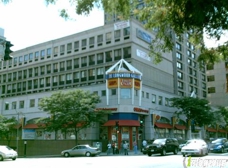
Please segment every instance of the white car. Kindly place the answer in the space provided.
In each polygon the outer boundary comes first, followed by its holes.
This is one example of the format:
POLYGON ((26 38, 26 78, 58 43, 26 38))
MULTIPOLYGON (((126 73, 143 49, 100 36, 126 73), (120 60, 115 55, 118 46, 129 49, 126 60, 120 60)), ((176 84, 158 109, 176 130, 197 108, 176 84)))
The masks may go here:
POLYGON ((17 156, 18 158, 18 153, 16 151, 9 147, 4 145, 0 145, 0 161, 3 161, 5 159, 9 159, 16 160, 17 156))
POLYGON ((185 157, 187 155, 201 155, 199 156, 207 155, 209 153, 208 150, 208 146, 206 142, 204 140, 200 139, 191 139, 193 140, 188 140, 185 146, 183 146, 181 150, 181 154, 185 157))

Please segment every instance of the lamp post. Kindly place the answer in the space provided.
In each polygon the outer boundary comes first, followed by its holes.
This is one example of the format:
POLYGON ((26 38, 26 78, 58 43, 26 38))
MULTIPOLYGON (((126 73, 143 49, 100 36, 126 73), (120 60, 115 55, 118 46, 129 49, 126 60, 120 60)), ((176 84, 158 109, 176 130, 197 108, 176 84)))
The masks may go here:
MULTIPOLYGON (((16 143, 17 153, 18 151, 19 152, 18 148, 19 150, 19 134, 20 120, 19 122, 20 118, 20 114, 24 115, 23 114, 22 112, 19 112, 15 109, 17 116, 17 124, 18 122, 17 129, 17 134, 16 143)), ((19 154, 20 153, 18 153, 18 154, 19 154)))

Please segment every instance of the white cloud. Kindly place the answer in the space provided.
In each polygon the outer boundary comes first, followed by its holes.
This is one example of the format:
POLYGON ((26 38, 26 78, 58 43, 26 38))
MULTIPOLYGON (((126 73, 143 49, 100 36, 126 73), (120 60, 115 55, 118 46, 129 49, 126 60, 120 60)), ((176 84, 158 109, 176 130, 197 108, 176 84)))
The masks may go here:
POLYGON ((52 5, 46 6, 44 1, 38 0, 22 0, 18 1, 14 0, 12 2, 6 5, 0 4, 0 27, 4 29, 5 32, 4 35, 14 46, 12 48, 14 51, 47 41, 62 37, 69 35, 103 25, 104 23, 104 16, 103 11, 98 9, 94 9, 89 16, 77 16, 74 11, 74 6, 69 6, 68 1, 60 0, 58 2, 56 5, 52 5), (66 21, 59 16, 59 10, 63 8, 67 8, 70 16, 76 20, 73 20, 66 21))

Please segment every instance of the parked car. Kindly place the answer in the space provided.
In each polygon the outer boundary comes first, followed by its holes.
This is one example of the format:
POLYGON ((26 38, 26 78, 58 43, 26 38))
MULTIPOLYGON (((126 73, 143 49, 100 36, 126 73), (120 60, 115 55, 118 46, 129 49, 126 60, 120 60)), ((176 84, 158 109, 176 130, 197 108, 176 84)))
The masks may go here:
POLYGON ((191 139, 193 140, 188 140, 185 146, 183 146, 181 150, 181 154, 184 156, 188 155, 192 156, 193 155, 202 155, 200 156, 207 155, 208 153, 208 146, 206 142, 202 139, 191 139))
POLYGON ((5 159, 9 159, 16 160, 17 156, 18 158, 18 153, 14 150, 8 146, 2 145, 0 145, 0 161, 3 161, 5 159))
POLYGON ((219 152, 223 153, 227 151, 228 151, 228 140, 225 138, 219 138, 213 141, 212 142, 210 145, 210 152, 219 152))
POLYGON ((173 138, 165 138, 163 139, 155 139, 152 144, 147 146, 147 152, 148 156, 151 156, 153 154, 157 154, 159 153, 164 156, 165 155, 169 152, 174 152, 172 153, 177 154, 178 152, 179 143, 178 143, 177 139, 173 138))
POLYGON ((72 148, 73 149, 68 149, 61 152, 61 155, 65 157, 76 156, 86 156, 88 157, 98 155, 102 152, 98 149, 100 148, 94 147, 90 147, 92 146, 85 144, 87 145, 78 145, 72 148))
POLYGON ((180 143, 179 141, 179 151, 181 151, 182 147, 186 145, 187 141, 188 140, 185 140, 180 143))

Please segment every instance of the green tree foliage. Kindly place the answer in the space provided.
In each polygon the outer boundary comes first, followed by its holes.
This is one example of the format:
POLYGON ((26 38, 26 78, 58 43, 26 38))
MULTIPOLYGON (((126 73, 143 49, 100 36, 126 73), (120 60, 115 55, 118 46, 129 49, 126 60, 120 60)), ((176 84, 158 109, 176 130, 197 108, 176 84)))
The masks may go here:
POLYGON ((190 97, 184 97, 178 98, 180 97, 175 97, 170 99, 171 103, 172 101, 172 107, 174 107, 178 109, 175 113, 178 115, 184 114, 187 118, 189 120, 194 120, 195 123, 200 126, 212 124, 214 121, 214 114, 211 110, 211 108, 208 103, 209 103, 206 99, 202 99, 190 97))
POLYGON ((226 107, 218 107, 218 109, 213 113, 215 113, 217 118, 216 117, 217 124, 221 125, 226 127, 226 130, 228 130, 228 108, 226 107))
POLYGON ((73 131, 75 136, 75 141, 77 145, 78 133, 79 131, 90 126, 95 123, 99 123, 103 122, 108 113, 109 112, 96 110, 96 106, 100 101, 100 97, 96 94, 91 94, 90 92, 81 90, 72 90, 74 91, 63 92, 59 91, 54 93, 49 97, 45 97, 40 100, 39 105, 40 109, 47 112, 51 116, 48 118, 39 119, 38 122, 45 130, 50 132, 55 131, 61 130, 63 132, 73 131))
MULTIPOLYGON (((87 15, 91 12, 93 8, 98 7, 102 8, 108 13, 117 15, 121 19, 128 19, 134 16, 145 23, 145 29, 152 30, 156 29, 156 36, 150 46, 151 51, 150 54, 158 64, 162 59, 162 52, 171 51, 174 45, 171 34, 171 30, 175 32, 177 36, 178 36, 187 31, 192 31, 190 40, 202 53, 198 59, 201 62, 213 64, 220 61, 227 60, 228 54, 228 41, 222 45, 215 48, 206 48, 203 42, 203 33, 206 33, 210 38, 219 40, 223 33, 228 30, 228 1, 226 0, 176 0, 68 0, 74 9, 75 7, 75 12, 80 15, 84 14, 87 15), (140 2, 143 2, 145 6, 137 7, 140 2)), ((60 11, 60 16, 66 18, 70 17, 67 12, 67 8, 60 11)), ((58 0, 46 0, 47 5, 51 4, 55 4, 58 0)), ((11 0, 2 0, 3 4, 8 2, 11 0)))
POLYGON ((15 129, 15 127, 17 123, 17 121, 15 117, 9 118, 3 117, 5 116, 0 115, 0 138, 3 139, 7 140, 8 141, 8 145, 11 139, 12 133, 15 129))

